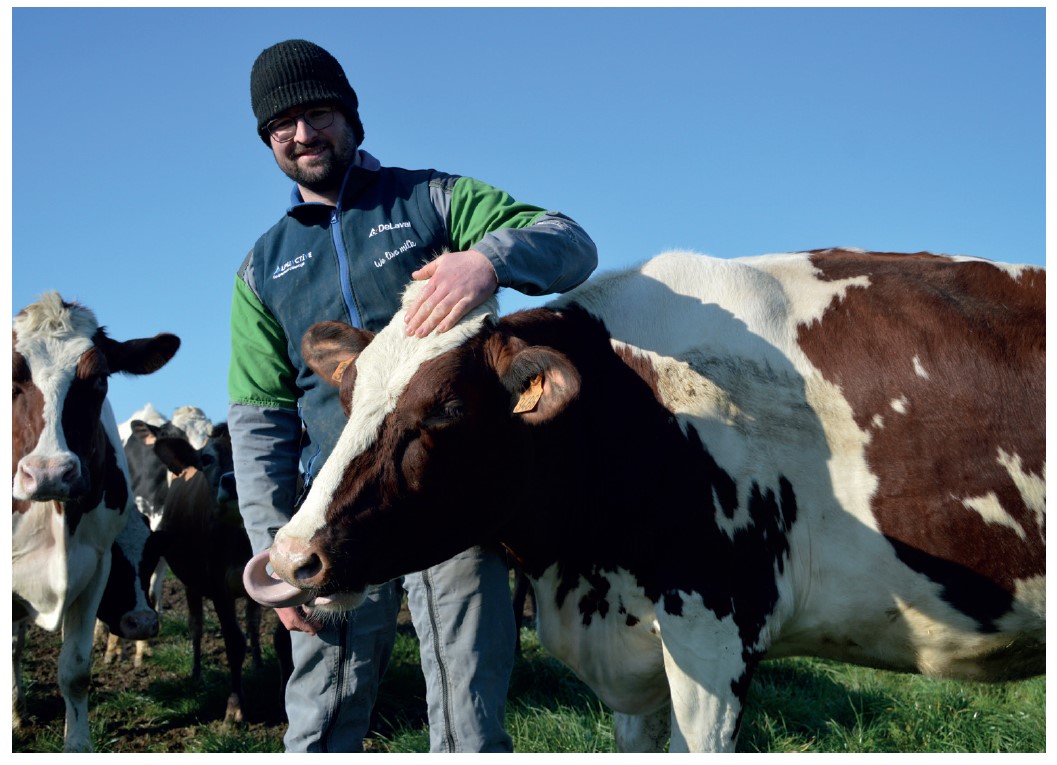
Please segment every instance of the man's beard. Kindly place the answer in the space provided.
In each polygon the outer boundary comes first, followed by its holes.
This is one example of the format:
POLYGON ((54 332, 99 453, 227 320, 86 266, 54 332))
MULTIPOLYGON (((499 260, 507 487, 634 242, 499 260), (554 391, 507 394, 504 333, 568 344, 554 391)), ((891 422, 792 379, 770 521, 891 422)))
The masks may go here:
POLYGON ((303 149, 309 149, 322 145, 330 150, 308 167, 304 167, 298 163, 296 155, 293 159, 284 159, 280 164, 282 170, 292 180, 299 185, 317 194, 325 194, 339 189, 344 179, 347 170, 354 160, 356 149, 355 139, 351 128, 347 128, 344 135, 336 142, 331 142, 321 138, 303 149))

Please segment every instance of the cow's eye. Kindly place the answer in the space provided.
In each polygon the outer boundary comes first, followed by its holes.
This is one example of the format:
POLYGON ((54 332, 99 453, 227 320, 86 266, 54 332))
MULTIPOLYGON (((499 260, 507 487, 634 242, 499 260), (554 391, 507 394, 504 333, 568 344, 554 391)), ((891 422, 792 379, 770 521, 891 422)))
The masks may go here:
POLYGON ((440 403, 423 421, 423 426, 427 428, 439 428, 453 423, 462 418, 464 411, 462 402, 458 398, 440 403))
POLYGON ((93 393, 105 395, 108 391, 108 381, 106 375, 92 375, 84 380, 85 390, 89 391, 93 393))

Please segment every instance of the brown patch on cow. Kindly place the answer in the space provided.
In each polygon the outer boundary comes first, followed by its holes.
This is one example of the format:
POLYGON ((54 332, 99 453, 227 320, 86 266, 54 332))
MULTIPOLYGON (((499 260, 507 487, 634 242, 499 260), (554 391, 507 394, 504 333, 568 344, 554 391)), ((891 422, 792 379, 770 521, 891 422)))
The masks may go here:
MULTIPOLYGON (((18 468, 19 461, 33 451, 44 428, 43 409, 43 395, 32 379, 32 372, 26 359, 21 353, 14 351, 12 368, 13 390, 12 417, 12 476, 14 477, 18 468)), ((28 502, 23 503, 15 502, 14 512, 24 512, 29 506, 28 502)), ((13 344, 17 341, 17 337, 13 336, 13 344)))
POLYGON ((905 563, 946 585, 946 597, 960 607, 972 600, 993 602, 975 609, 985 629, 1003 612, 1003 594, 988 589, 995 586, 1011 596, 1019 580, 1045 573, 1044 529, 999 458, 1000 451, 1021 461, 1022 471, 1045 477, 1045 271, 1026 268, 1018 278, 986 262, 959 262, 925 253, 908 255, 815 252, 811 260, 826 281, 867 276, 869 287, 851 287, 831 304, 820 321, 799 329, 799 345, 827 380, 839 387, 851 406, 857 426, 871 435, 865 458, 880 482, 871 506, 881 529, 905 563), (987 496, 991 492, 1027 538, 1008 526, 991 523, 963 505, 962 500, 987 496))

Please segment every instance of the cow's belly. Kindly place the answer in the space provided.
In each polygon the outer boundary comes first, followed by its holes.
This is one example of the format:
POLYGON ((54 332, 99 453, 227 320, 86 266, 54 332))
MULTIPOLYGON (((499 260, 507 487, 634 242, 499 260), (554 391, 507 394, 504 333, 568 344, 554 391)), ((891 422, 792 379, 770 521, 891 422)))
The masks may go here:
POLYGON ((940 597, 940 587, 905 569, 903 578, 893 576, 887 586, 857 589, 848 585, 852 577, 845 578, 845 589, 831 588, 815 599, 815 607, 805 608, 784 623, 780 636, 768 647, 768 658, 802 655, 817 656, 871 667, 918 673, 931 677, 992 681, 1025 677, 1045 672, 1045 577, 1034 578, 1020 582, 1012 609, 989 629, 983 629, 976 621, 954 609, 940 597))
POLYGON ((608 590, 599 598, 599 587, 581 579, 576 587, 566 593, 560 606, 557 602, 558 582, 555 566, 551 566, 534 584, 538 612, 540 641, 546 649, 569 667, 612 709, 629 714, 642 714, 654 711, 667 702, 669 691, 664 669, 661 642, 654 606, 627 572, 603 572, 596 575, 610 584, 608 590), (581 603, 589 604, 586 609, 581 609, 581 603))

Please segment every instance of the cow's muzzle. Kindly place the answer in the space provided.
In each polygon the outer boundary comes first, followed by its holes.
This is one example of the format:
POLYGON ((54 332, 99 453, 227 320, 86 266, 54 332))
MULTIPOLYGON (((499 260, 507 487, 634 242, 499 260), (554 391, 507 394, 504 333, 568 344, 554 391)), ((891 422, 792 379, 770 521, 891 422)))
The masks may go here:
POLYGON ((87 485, 80 461, 74 454, 67 453, 48 457, 30 455, 22 459, 18 465, 13 488, 13 497, 20 500, 37 501, 66 501, 79 498, 87 489, 87 485))
POLYGON ((143 640, 155 637, 159 634, 159 616, 153 609, 141 609, 128 612, 121 617, 119 629, 121 638, 143 640))

